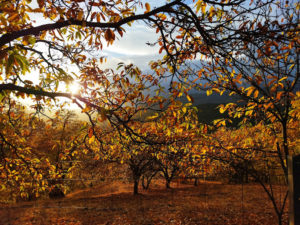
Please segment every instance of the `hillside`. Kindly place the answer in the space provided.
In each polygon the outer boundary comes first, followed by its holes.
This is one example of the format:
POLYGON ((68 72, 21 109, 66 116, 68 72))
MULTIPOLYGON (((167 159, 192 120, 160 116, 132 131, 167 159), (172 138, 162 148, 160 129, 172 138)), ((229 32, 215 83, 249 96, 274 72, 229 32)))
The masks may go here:
POLYGON ((173 183, 173 189, 166 190, 163 184, 159 180, 147 191, 142 191, 142 194, 134 197, 131 192, 132 185, 127 183, 119 182, 110 183, 79 191, 59 200, 46 200, 34 202, 25 202, 12 205, 2 205, 0 209, 0 224, 9 224, 13 225, 26 224, 67 224, 71 225, 98 224, 114 225, 121 224, 133 225, 176 224, 205 224, 216 225, 220 224, 225 225, 227 224, 236 225, 240 224, 249 225, 255 224, 260 225, 276 224, 276 219, 271 204, 259 185, 226 185, 219 183, 202 181, 198 187, 188 184, 173 183))

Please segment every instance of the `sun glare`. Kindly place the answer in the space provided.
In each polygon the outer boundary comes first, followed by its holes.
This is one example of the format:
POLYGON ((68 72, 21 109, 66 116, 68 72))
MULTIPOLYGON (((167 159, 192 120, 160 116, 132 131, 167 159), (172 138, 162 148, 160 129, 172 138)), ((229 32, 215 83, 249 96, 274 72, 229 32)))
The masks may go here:
POLYGON ((68 88, 71 93, 74 94, 79 94, 80 88, 80 84, 79 84, 76 82, 72 82, 69 86, 69 88, 68 88))

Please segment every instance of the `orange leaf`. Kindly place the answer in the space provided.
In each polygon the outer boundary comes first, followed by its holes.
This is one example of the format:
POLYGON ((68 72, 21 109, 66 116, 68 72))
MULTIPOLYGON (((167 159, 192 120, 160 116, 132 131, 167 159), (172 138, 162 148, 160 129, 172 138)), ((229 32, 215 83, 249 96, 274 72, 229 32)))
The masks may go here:
POLYGON ((119 28, 118 27, 117 31, 120 35, 122 38, 123 34, 123 31, 119 28))
POLYGON ((146 3, 145 6, 146 10, 145 13, 149 12, 151 9, 149 3, 146 3))
POLYGON ((90 128, 88 134, 88 135, 90 139, 93 135, 93 130, 94 129, 90 128))
POLYGON ((115 36, 114 32, 110 29, 107 29, 104 35, 105 38, 107 42, 111 43, 115 40, 115 36))

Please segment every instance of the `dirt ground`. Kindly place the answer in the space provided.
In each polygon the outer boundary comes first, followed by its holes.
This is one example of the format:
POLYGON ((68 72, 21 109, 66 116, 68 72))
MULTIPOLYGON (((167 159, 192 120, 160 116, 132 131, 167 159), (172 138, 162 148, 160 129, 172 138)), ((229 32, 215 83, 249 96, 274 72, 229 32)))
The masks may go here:
MULTIPOLYGON (((63 199, 51 200, 42 200, 30 202, 25 202, 7 205, 3 204, 0 205, 0 224, 9 224, 13 225, 28 224, 77 224, 75 225, 104 224, 108 225, 117 224, 147 225, 166 224, 202 224, 206 225, 215 224, 233 224, 251 225, 255 224, 272 225, 277 223, 276 216, 271 204, 263 190, 258 184, 236 185, 227 185, 212 182, 200 183, 198 187, 188 184, 182 184, 174 183, 172 189, 168 190, 164 188, 163 183, 157 182, 150 187, 150 190, 145 191, 141 190, 141 194, 133 197, 132 190, 132 185, 127 183, 116 182, 111 184, 105 184, 70 194, 63 199)), ((281 198, 281 187, 277 187, 279 195, 277 199, 281 198)))

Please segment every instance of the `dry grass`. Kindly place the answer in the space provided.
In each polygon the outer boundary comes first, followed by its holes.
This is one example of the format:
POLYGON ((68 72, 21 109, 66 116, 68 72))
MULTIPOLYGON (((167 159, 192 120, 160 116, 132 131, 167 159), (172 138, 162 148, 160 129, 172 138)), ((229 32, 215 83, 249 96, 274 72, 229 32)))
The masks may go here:
MULTIPOLYGON (((0 224, 100 224, 144 224, 146 225, 155 224, 242 224, 247 225, 258 224, 276 224, 276 216, 272 207, 266 195, 260 186, 255 184, 245 185, 226 185, 218 183, 202 183, 197 187, 190 185, 174 184, 172 190, 166 190, 161 182, 157 181, 148 191, 142 191, 140 195, 136 196, 132 196, 132 185, 119 182, 103 185, 80 191, 70 194, 66 198, 59 200, 53 200, 30 202, 25 202, 12 205, 3 205, 0 209, 0 224)), ((277 187, 279 191, 283 188, 277 187)))

